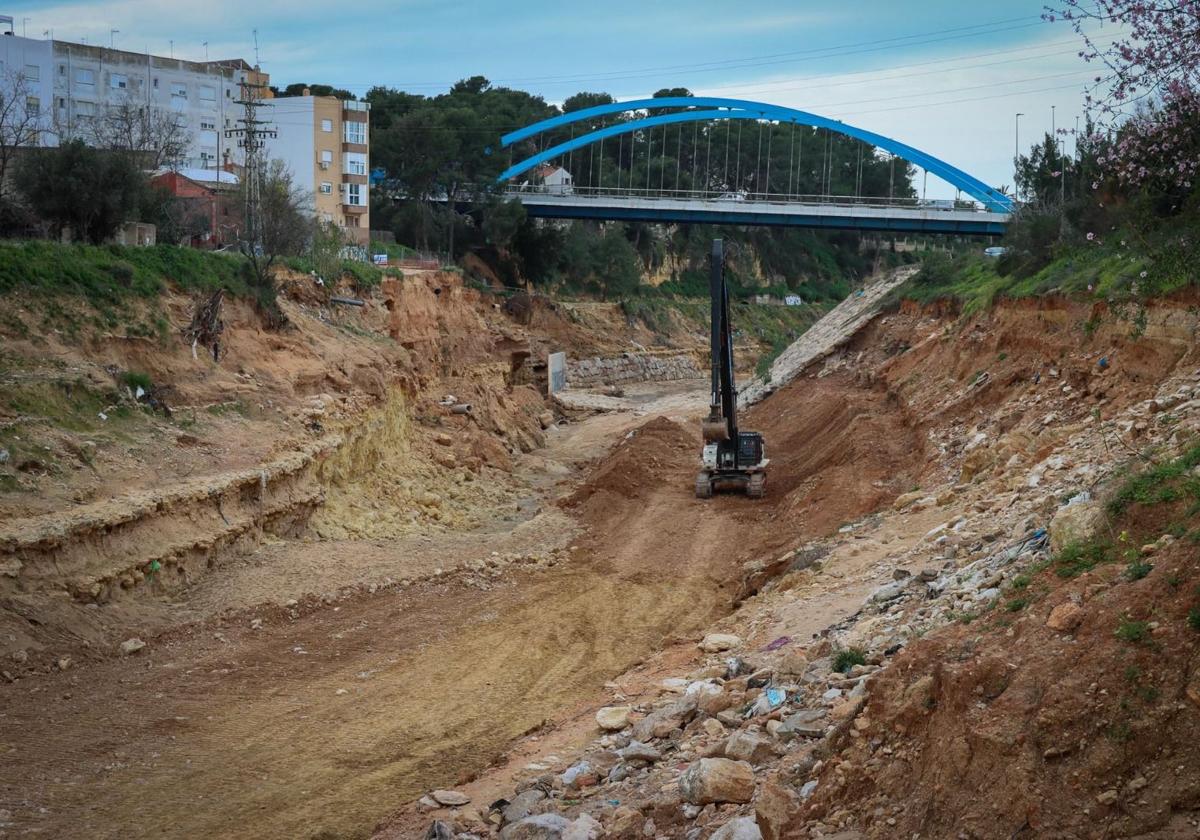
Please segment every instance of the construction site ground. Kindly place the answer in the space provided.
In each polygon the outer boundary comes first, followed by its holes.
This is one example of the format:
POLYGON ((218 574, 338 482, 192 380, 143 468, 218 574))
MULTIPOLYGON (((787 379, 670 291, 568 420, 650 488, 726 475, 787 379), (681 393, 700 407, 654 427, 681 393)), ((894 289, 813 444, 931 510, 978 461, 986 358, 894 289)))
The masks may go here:
MULTIPOLYGON (((302 527, 266 528, 250 546, 209 556, 183 587, 157 592, 132 572, 79 560, 90 580, 51 586, 14 564, 13 579, 33 582, 5 594, 6 680, 0 687, 0 834, 58 837, 688 837, 1010 837, 1051 824, 1060 836, 1118 837, 1193 825, 1197 792, 1180 783, 1145 816, 1123 791, 1159 790, 1169 765, 1197 773, 1194 750, 1095 758, 1075 731, 1071 747, 1023 734, 1049 714, 1048 665, 1020 644, 1077 585, 1082 608, 1115 578, 1062 583, 1045 571, 1006 625, 965 624, 1023 575, 1037 576, 1026 542, 1083 491, 1100 497, 1131 459, 1172 457, 1188 447, 1199 421, 1192 301, 1157 301, 1140 336, 1116 316, 1085 332, 1086 306, 1060 299, 1008 304, 969 319, 937 308, 839 312, 790 351, 742 423, 765 434, 771 466, 766 499, 692 497, 707 382, 645 383, 602 405, 549 406, 527 386, 507 384, 495 348, 538 343, 472 302, 449 304, 442 280, 394 292, 374 325, 399 346, 364 339, 379 363, 343 362, 335 393, 375 395, 369 406, 303 414, 309 441, 341 440, 286 483, 264 473, 254 493, 312 507, 302 527), (739 756, 733 738, 763 741, 746 760, 753 796, 696 803, 683 776, 704 757, 739 756), (811 711, 831 726, 792 741, 779 734, 785 711, 811 711), (597 708, 629 705, 632 730, 597 731, 597 708), (849 647, 862 652, 861 670, 842 675, 819 663, 849 647), (538 790, 527 819, 488 805, 538 790), (1008 763, 1020 770, 991 797, 976 795, 1008 763), (665 720, 645 732, 644 758, 625 758, 642 721, 665 720), (411 371, 400 404, 380 370, 411 371), (476 404, 470 422, 450 413, 446 395, 476 404), (1033 776, 1065 803, 1026 797, 1033 776), (714 630, 733 638, 702 650, 696 643, 714 630), (145 644, 120 655, 115 642, 128 635, 145 644), (780 686, 786 707, 761 699, 780 686), (704 711, 695 698, 728 699, 704 711), (1003 690, 1021 684, 1021 704, 1003 690), (945 583, 926 594, 916 582, 945 583)), ((1130 615, 1173 628, 1158 637, 1179 667, 1161 690, 1175 728, 1195 725, 1196 644, 1178 614, 1200 578, 1193 556, 1166 541, 1147 578, 1171 606, 1130 615)), ((28 496, 22 526, 3 536, 30 558, 53 542, 28 496)), ((528 331, 561 341, 579 331, 576 321, 536 312, 528 331)), ((1096 663, 1117 655, 1111 627, 1095 627, 1096 663)), ((97 537, 76 527, 80 558, 92 558, 97 537)), ((1121 679, 1117 667, 1095 665, 1093 683, 1121 679)), ((1117 590, 1103 623, 1133 603, 1117 590)), ((1066 679, 1093 667, 1057 657, 1066 679)), ((206 516, 202 493, 178 518, 206 516)), ((217 523, 242 511, 217 505, 217 523)), ((343 340, 316 323, 313 335, 343 340)))

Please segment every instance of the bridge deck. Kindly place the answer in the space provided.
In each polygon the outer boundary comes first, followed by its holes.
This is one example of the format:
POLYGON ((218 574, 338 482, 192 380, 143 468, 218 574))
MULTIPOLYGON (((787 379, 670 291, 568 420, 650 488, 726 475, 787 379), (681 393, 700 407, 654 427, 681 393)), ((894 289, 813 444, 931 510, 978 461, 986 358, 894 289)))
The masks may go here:
POLYGON ((778 226, 920 233, 1002 235, 1010 218, 1010 214, 965 210, 946 210, 906 206, 877 206, 855 203, 820 203, 716 200, 607 195, 596 196, 509 191, 507 197, 520 200, 531 217, 659 222, 778 226))

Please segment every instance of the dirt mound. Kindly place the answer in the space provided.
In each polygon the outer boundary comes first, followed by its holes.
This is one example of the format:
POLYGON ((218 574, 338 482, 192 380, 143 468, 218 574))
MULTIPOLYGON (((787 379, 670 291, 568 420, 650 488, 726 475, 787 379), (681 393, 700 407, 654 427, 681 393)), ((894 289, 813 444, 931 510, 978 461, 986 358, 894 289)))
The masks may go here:
POLYGON ((640 498, 676 479, 682 462, 690 455, 694 457, 699 447, 697 436, 679 423, 664 417, 656 417, 628 434, 621 444, 602 460, 587 481, 563 500, 563 505, 571 508, 578 507, 598 496, 616 497, 623 500, 640 498))
POLYGON ((852 820, 875 838, 920 835, 984 838, 1040 837, 1175 837, 1176 828, 1194 832, 1194 811, 1200 807, 1200 777, 1190 770, 1200 764, 1200 745, 1189 734, 1200 728, 1200 559, 1193 545, 1180 543, 1156 556, 1149 574, 1136 580, 1118 565, 1101 566, 1066 583, 1047 569, 1026 587, 1033 604, 1015 617, 953 628, 913 644, 874 685, 853 745, 825 769, 805 819, 852 820))
POLYGON ((824 535, 846 522, 870 512, 912 488, 925 468, 924 435, 910 422, 902 406, 882 389, 857 387, 850 376, 840 375, 824 378, 809 377, 794 381, 748 412, 742 427, 756 429, 764 434, 769 459, 768 497, 773 500, 779 514, 803 523, 806 534, 824 535))

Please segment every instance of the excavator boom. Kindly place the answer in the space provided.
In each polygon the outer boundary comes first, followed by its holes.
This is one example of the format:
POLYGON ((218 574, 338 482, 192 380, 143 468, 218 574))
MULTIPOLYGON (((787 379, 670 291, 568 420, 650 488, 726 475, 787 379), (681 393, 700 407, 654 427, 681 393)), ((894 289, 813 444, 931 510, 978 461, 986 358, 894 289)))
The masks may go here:
POLYGON ((710 269, 710 311, 711 394, 709 414, 702 424, 703 448, 701 462, 702 468, 696 479, 696 496, 709 498, 716 486, 744 486, 750 496, 761 496, 764 490, 766 464, 762 436, 756 432, 739 431, 737 416, 737 393, 734 375, 733 332, 730 316, 729 293, 724 274, 724 254, 723 239, 713 239, 710 269))

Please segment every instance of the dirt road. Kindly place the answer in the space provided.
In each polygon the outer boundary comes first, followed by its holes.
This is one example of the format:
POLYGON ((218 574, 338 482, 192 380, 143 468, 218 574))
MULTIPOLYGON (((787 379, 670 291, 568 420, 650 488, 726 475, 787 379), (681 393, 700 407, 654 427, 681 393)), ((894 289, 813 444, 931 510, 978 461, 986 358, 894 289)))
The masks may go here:
MULTIPOLYGON (((362 837, 398 805, 436 784, 448 785, 484 767, 516 737, 592 697, 608 680, 671 639, 688 638, 729 609, 743 561, 782 549, 806 530, 803 521, 780 523, 776 517, 804 508, 796 493, 813 497, 814 475, 780 476, 789 493, 766 503, 730 496, 703 503, 691 495, 697 436, 693 427, 661 416, 691 409, 685 399, 642 417, 614 414, 580 426, 577 452, 597 451, 616 437, 622 442, 564 502, 565 510, 583 529, 567 562, 491 577, 469 574, 401 589, 386 588, 327 604, 310 597, 291 612, 281 605, 236 611, 161 639, 134 657, 0 687, 0 805, 6 830, 67 837, 362 837), (649 418, 632 436, 624 430, 649 418)), ((878 480, 897 465, 883 462, 857 469, 858 484, 841 487, 832 517, 856 516, 878 502, 878 480)), ((826 382, 827 395, 863 412, 882 399, 826 382)), ((777 414, 797 435, 805 435, 806 413, 777 414)), ((839 433, 822 414, 809 437, 839 433)), ((332 543, 328 566, 355 545, 332 543)))

